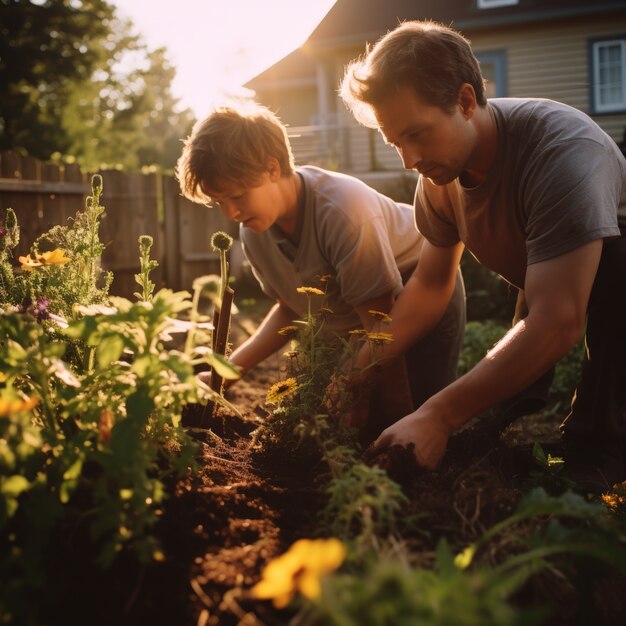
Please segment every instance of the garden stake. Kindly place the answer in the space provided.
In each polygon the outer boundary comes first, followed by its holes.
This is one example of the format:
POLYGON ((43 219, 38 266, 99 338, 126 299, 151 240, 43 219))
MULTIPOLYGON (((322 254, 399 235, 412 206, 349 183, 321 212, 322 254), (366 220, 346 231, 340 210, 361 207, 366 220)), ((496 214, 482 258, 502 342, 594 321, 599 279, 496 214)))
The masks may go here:
MULTIPOLYGON (((226 351, 230 326, 231 309, 234 296, 234 291, 229 287, 225 288, 220 308, 215 307, 213 319, 214 331, 212 348, 214 353, 224 356, 226 351)), ((223 377, 216 372, 215 368, 211 367, 211 377, 210 388, 220 395, 222 395, 223 381, 223 377)), ((216 402, 210 401, 206 404, 209 409, 211 418, 213 418, 216 410, 216 402)))
MULTIPOLYGON (((211 249, 219 254, 220 262, 220 282, 219 305, 215 306, 213 321, 214 330, 212 340, 212 349, 215 354, 225 356, 229 333, 231 312, 234 293, 228 284, 228 265, 226 256, 233 243, 233 237, 222 231, 216 231, 211 238, 211 249)), ((214 367, 211 367, 211 379, 210 388, 222 397, 223 385, 223 377, 218 374, 214 367)), ((211 418, 215 416, 216 405, 215 401, 209 401, 207 405, 211 418)))

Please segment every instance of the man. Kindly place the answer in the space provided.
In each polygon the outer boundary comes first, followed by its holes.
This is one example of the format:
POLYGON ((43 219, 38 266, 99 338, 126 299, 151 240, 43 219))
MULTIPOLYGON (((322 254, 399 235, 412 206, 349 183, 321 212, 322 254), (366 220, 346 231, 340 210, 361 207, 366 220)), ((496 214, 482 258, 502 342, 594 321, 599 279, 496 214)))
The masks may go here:
MULTIPOLYGON (((194 127, 177 165, 177 173, 183 194, 193 201, 219 206, 227 217, 241 224, 240 234, 245 253, 264 292, 276 302, 253 336, 234 350, 229 360, 245 373, 284 345, 288 338, 278 331, 308 314, 308 296, 297 291, 299 287, 324 287, 325 298, 313 298, 314 313, 322 304, 332 310, 325 323, 325 330, 344 335, 359 326, 369 330, 376 320, 369 311, 388 312, 402 289, 404 279, 411 274, 418 262, 422 239, 415 227, 412 206, 395 202, 355 178, 310 166, 295 168, 286 130, 277 117, 266 108, 253 106, 246 109, 218 108, 194 127), (323 286, 319 282, 321 275, 331 278, 323 286)), ((397 419, 454 380, 465 322, 464 290, 459 272, 454 272, 450 293, 436 325, 416 343, 406 342, 406 366, 413 381, 410 389, 406 386, 408 405, 395 415, 397 419)), ((369 439, 379 434, 383 426, 370 428, 369 439)))
MULTIPOLYGON (((375 451, 393 444, 412 446, 418 463, 433 470, 440 464, 450 434, 480 412, 517 394, 539 378, 573 347, 582 334, 587 320, 587 356, 571 413, 562 427, 567 472, 588 489, 600 491, 626 478, 624 455, 626 428, 626 242, 617 220, 626 224, 626 163, 612 140, 586 115, 565 105, 542 99, 485 99, 483 78, 468 41, 454 30, 431 22, 404 22, 348 67, 341 88, 342 98, 360 122, 380 130, 387 143, 396 147, 405 168, 420 172, 415 197, 415 220, 425 238, 418 266, 391 310, 394 343, 384 349, 389 357, 427 332, 448 302, 464 245, 480 262, 523 291, 527 310, 516 316, 516 324, 476 367, 382 433, 375 443, 375 451)), ((358 362, 363 366, 369 357, 364 350, 358 362)))

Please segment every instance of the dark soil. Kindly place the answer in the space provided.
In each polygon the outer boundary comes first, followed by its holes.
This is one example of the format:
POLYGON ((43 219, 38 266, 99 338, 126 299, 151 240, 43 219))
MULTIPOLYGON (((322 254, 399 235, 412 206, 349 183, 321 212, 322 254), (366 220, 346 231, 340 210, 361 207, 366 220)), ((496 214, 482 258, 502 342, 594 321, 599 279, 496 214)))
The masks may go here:
MULTIPOLYGON (((263 565, 299 538, 315 536, 317 513, 325 502, 315 486, 315 472, 303 460, 301 468, 283 458, 253 455, 251 448, 253 430, 269 415, 264 406, 266 389, 280 377, 278 358, 271 358, 244 381, 237 381, 227 392, 227 398, 241 410, 243 419, 221 412, 211 428, 218 436, 200 428, 193 431, 200 444, 199 471, 174 485, 157 530, 166 556, 165 562, 145 569, 130 561, 118 563, 112 571, 79 577, 73 589, 59 593, 60 606, 51 607, 49 624, 71 624, 195 626, 245 624, 247 611, 269 626, 289 623, 290 612, 274 610, 269 602, 253 602, 245 593, 259 578, 263 565), (71 597, 71 607, 62 604, 67 596, 71 597)), ((531 439, 553 447, 557 434, 555 420, 530 418, 517 421, 503 436, 486 422, 461 433, 451 440, 444 464, 438 473, 418 470, 405 453, 395 451, 375 460, 400 482, 410 502, 403 518, 415 520, 405 534, 418 565, 431 566, 437 541, 444 536, 454 549, 461 549, 481 536, 486 529, 513 512, 535 469, 530 450, 531 439)), ((561 606, 545 623, 551 626, 575 624, 579 604, 576 589, 556 575, 537 577, 518 599, 520 604, 561 606)), ((606 605, 611 607, 595 617, 593 624, 623 623, 624 605, 613 601, 623 597, 624 587, 618 585, 606 605)), ((186 417, 187 424, 198 424, 203 412, 191 406, 186 417)), ((511 549, 504 537, 491 556, 496 560, 511 549)))

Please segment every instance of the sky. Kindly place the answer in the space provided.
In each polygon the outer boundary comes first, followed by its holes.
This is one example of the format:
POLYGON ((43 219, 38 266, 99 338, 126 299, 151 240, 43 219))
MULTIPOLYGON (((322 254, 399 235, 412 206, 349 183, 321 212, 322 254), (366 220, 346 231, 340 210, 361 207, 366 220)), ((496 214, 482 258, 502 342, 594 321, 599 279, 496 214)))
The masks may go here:
POLYGON ((242 85, 303 44, 336 0, 111 0, 117 6, 119 16, 131 19, 137 31, 151 49, 163 46, 167 47, 169 59, 177 71, 172 90, 182 106, 191 108, 198 118, 205 116, 211 107, 224 102, 227 97, 252 95, 242 85))

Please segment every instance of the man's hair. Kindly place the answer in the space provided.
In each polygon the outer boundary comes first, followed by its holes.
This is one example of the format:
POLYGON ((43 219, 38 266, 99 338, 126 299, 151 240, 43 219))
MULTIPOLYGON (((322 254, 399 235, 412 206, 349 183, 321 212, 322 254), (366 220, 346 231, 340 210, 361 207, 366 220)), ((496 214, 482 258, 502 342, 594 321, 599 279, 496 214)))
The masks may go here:
POLYGON ((285 126, 280 121, 269 109, 259 105, 238 108, 222 107, 214 109, 209 116, 195 125, 190 136, 184 142, 184 147, 176 167, 176 176, 180 183, 182 195, 195 202, 210 202, 206 190, 218 190, 229 183, 245 186, 254 186, 267 168, 269 158, 274 158, 279 162, 282 176, 290 176, 294 171, 294 161, 285 126))
POLYGON ((478 104, 484 106, 486 102, 483 79, 478 62, 471 49, 469 41, 457 31, 432 21, 407 21, 380 38, 372 48, 368 47, 365 53, 348 65, 340 89, 342 99, 358 121, 369 127, 377 127, 371 108, 383 101, 391 93, 407 86, 413 88, 418 96, 430 104, 451 112, 458 101, 459 90, 464 82, 472 85, 475 91, 478 104))

